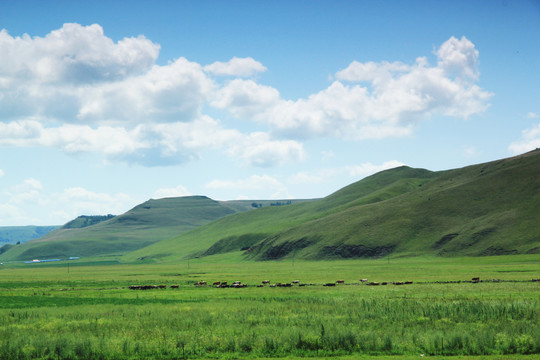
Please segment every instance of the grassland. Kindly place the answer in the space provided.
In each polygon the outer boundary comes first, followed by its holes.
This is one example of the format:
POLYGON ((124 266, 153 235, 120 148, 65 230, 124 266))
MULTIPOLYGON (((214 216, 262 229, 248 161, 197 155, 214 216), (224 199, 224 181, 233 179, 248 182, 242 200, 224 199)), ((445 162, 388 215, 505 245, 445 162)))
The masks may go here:
POLYGON ((527 255, 469 258, 404 257, 373 260, 304 261, 297 260, 259 262, 243 261, 240 251, 174 263, 150 264, 122 264, 111 261, 28 264, 7 264, 0 268, 0 359, 105 359, 274 358, 332 357, 382 359, 419 358, 421 354, 438 358, 453 356, 460 359, 538 358, 540 351, 539 299, 540 283, 530 281, 540 277, 540 258, 536 255, 527 255), (199 280, 214 281, 242 281, 250 286, 240 289, 192 285, 199 280), (278 287, 255 287, 267 278, 272 283, 298 281, 308 286, 278 287), (412 281, 410 285, 368 286, 359 282, 361 278, 379 282, 412 281), (168 288, 142 291, 128 289, 133 284, 164 284, 168 288), (345 283, 331 288, 321 285, 343 279, 345 283), (473 277, 499 281, 468 282, 473 277))

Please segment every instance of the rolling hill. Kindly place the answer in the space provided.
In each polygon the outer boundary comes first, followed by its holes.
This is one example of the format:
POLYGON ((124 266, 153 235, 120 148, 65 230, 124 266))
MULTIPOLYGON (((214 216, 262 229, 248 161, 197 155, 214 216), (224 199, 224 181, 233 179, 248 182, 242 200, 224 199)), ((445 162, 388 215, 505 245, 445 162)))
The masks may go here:
POLYGON ((19 260, 77 257, 121 255, 149 245, 161 240, 175 236, 228 215, 266 207, 275 207, 283 204, 302 201, 303 200, 267 201, 216 201, 203 196, 188 196, 175 198, 151 199, 118 216, 107 215, 103 216, 80 216, 61 227, 36 240, 20 245, 10 247, 4 254, 0 254, 1 260, 19 260))
POLYGON ((350 185, 323 199, 307 203, 228 216, 174 238, 164 240, 125 256, 125 260, 150 259, 172 260, 193 257, 199 257, 241 250, 248 259, 271 260, 294 256, 307 259, 378 257, 389 255, 406 255, 477 256, 507 254, 540 253, 540 150, 515 157, 441 172, 401 167, 381 172, 350 185))
POLYGON ((404 166, 380 172, 350 185, 322 199, 282 201, 216 201, 203 196, 150 200, 121 215, 86 227, 88 219, 79 220, 77 229, 65 226, 29 243, 13 247, 0 256, 2 260, 79 256, 119 255, 123 261, 171 261, 229 253, 255 260, 275 260, 291 257, 310 259, 327 259, 422 255, 451 256, 478 256, 507 254, 540 253, 540 149, 519 156, 457 169, 436 172, 404 166))

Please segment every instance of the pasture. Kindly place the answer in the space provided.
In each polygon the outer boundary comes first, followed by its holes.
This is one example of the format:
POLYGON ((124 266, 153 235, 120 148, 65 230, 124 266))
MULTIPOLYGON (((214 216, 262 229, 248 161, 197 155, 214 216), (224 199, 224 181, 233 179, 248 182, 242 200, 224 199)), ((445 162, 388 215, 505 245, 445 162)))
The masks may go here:
POLYGON ((113 260, 88 262, 83 259, 69 263, 7 264, 0 267, 0 359, 97 359, 290 358, 319 357, 382 359, 417 359, 423 355, 430 358, 477 359, 537 358, 540 353, 540 283, 530 280, 540 278, 540 258, 536 255, 528 255, 470 258, 385 258, 377 260, 246 262, 237 253, 210 257, 171 264, 119 264, 113 260), (216 288, 211 285, 214 281, 241 282, 247 284, 246 288, 216 288), (268 278, 272 284, 298 282, 290 287, 256 287, 268 278), (163 289, 129 290, 130 285, 167 285, 163 289), (382 283, 388 285, 368 286, 359 279, 382 283), (345 282, 331 287, 321 285, 338 280, 345 282), (207 280, 208 286, 194 286, 197 281, 207 280), (392 285, 398 281, 413 281, 408 285, 392 285), (470 282, 473 277, 480 277, 480 283, 470 282))

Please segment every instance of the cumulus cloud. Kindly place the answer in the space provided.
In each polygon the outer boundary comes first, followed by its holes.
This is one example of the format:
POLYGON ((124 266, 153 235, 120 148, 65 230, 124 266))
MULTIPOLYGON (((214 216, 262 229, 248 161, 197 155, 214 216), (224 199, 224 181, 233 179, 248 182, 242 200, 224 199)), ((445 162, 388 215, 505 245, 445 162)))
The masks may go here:
POLYGON ((0 178, 4 176, 5 174, 3 170, 1 168, 0 170, 0 178))
POLYGON ((244 58, 233 57, 232 59, 227 62, 220 62, 218 61, 204 67, 204 70, 214 75, 223 76, 229 76, 248 77, 260 72, 263 72, 267 70, 267 68, 259 62, 250 57, 244 58))
POLYGON ((62 28, 52 31, 44 37, 12 36, 4 29, 0 33, 0 146, 44 146, 57 148, 67 153, 92 152, 102 153, 107 160, 141 164, 147 166, 176 164, 197 159, 204 150, 213 149, 224 153, 249 166, 270 167, 303 160, 306 154, 301 140, 330 137, 350 140, 377 139, 408 136, 412 133, 420 120, 433 115, 440 115, 466 118, 486 110, 491 94, 477 86, 479 53, 467 38, 450 38, 435 51, 437 65, 430 65, 425 57, 419 57, 413 65, 396 62, 354 62, 335 74, 335 80, 328 87, 301 99, 283 99, 277 89, 246 78, 267 70, 264 65, 250 57, 242 58, 235 57, 226 62, 217 62, 204 66, 180 57, 164 65, 156 65, 160 46, 143 36, 125 38, 116 42, 107 37, 100 25, 65 24, 62 28), (226 126, 232 118, 249 121, 249 132, 226 126), (208 116, 207 110, 225 113, 223 122, 208 116), (224 82, 216 81, 216 75, 233 77, 224 82))
POLYGON ((31 37, 25 34, 21 37, 11 37, 5 29, 0 31, 0 76, 12 83, 16 80, 34 80, 44 83, 89 83, 121 79, 131 75, 141 74, 149 69, 158 57, 160 46, 141 36, 134 38, 126 38, 116 43, 104 35, 102 27, 97 24, 86 26, 72 23, 64 24, 62 28, 51 32, 44 37, 31 37))
POLYGON ((452 37, 435 52, 438 60, 435 66, 429 64, 425 57, 419 57, 414 64, 410 65, 399 62, 372 62, 362 63, 354 61, 346 68, 336 73, 335 79, 329 87, 303 99, 291 100, 282 99, 276 89, 256 83, 252 80, 235 79, 218 91, 212 105, 218 108, 227 109, 233 116, 269 125, 273 133, 293 138, 331 137, 357 140, 409 136, 419 121, 433 115, 439 115, 465 118, 485 111, 489 105, 488 101, 492 95, 475 84, 478 77, 478 52, 471 41, 463 37, 459 40, 452 37))
POLYGON ((527 118, 534 119, 540 117, 540 115, 534 112, 530 112, 527 114, 527 118))
POLYGON ((234 158, 238 158, 242 160, 244 164, 261 167, 268 167, 285 164, 291 162, 297 162, 302 160, 306 157, 303 145, 297 141, 289 140, 272 140, 267 133, 256 132, 240 138, 239 141, 231 144, 227 151, 234 158))
POLYGON ((528 129, 522 131, 522 135, 521 139, 514 142, 510 144, 509 149, 513 154, 519 154, 534 150, 535 149, 540 148, 540 124, 536 124, 536 125, 528 129))

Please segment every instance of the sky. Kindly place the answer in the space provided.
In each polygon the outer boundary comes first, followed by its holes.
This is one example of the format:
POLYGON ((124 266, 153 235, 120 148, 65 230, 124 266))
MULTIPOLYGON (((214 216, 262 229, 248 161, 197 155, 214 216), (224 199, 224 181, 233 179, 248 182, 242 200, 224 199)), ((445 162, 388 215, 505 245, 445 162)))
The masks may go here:
POLYGON ((535 0, 421 1, 61 1, 0 0, 0 226, 60 225, 80 215, 120 214, 147 200, 175 196, 204 195, 216 200, 321 198, 376 172, 403 165, 436 171, 452 169, 517 155, 540 147, 540 2, 535 0))

